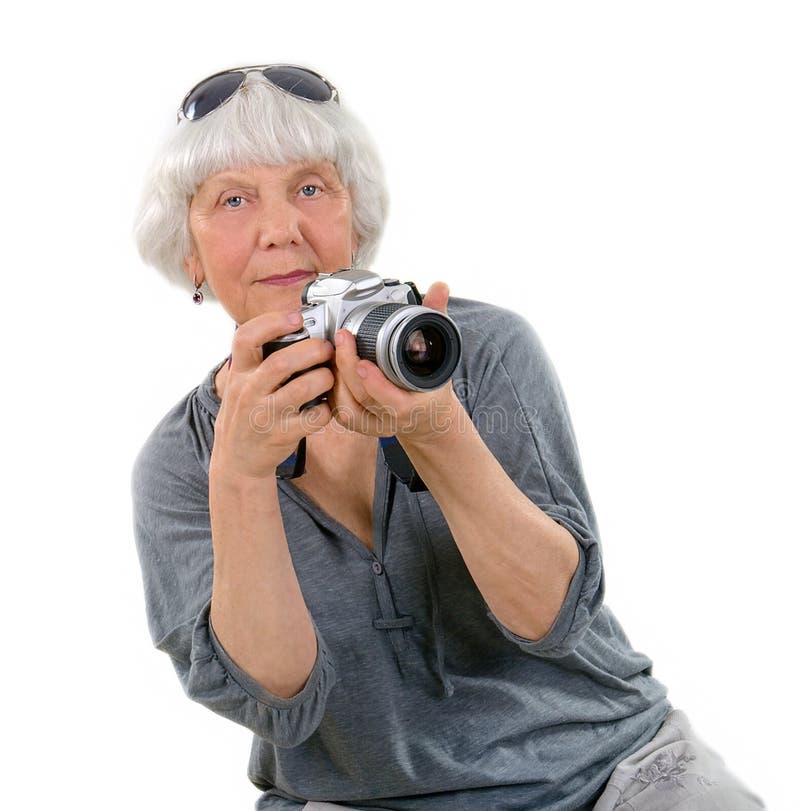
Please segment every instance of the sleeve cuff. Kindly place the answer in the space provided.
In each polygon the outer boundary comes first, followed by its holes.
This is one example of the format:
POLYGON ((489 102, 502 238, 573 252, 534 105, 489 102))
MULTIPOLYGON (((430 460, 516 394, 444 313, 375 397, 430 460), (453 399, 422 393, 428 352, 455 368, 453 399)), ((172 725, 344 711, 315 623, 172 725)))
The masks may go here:
POLYGON ((323 667, 324 656, 322 643, 315 624, 314 628, 317 641, 317 653, 314 665, 305 685, 300 692, 289 698, 285 698, 272 693, 265 688, 237 665, 227 653, 216 635, 209 615, 208 623, 210 643, 217 658, 233 680, 243 690, 255 700, 274 709, 289 709, 302 703, 314 693, 320 680, 323 667))
POLYGON ((487 612, 490 619, 494 622, 505 637, 519 646, 527 652, 534 653, 559 647, 565 640, 572 625, 584 582, 585 576, 585 564, 586 556, 581 544, 577 544, 579 553, 579 561, 564 600, 557 616, 547 633, 539 640, 531 640, 518 635, 511 631, 498 620, 491 611, 487 612))
POLYGON ((546 505, 541 508, 547 515, 570 531, 579 548, 579 563, 571 582, 565 599, 553 624, 545 636, 535 641, 518 636, 505 627, 489 612, 489 616, 507 638, 526 652, 548 658, 561 658, 575 651, 581 640, 602 607, 604 594, 604 580, 600 546, 599 542, 587 528, 585 517, 570 508, 559 505, 546 505))
POLYGON ((297 746, 314 734, 323 719, 328 697, 337 680, 335 666, 316 625, 314 629, 317 640, 317 658, 306 685, 296 696, 285 698, 272 694, 241 669, 226 652, 210 626, 210 599, 196 617, 192 633, 191 656, 184 685, 185 691, 189 697, 221 715, 235 721, 278 746, 288 748, 297 746))

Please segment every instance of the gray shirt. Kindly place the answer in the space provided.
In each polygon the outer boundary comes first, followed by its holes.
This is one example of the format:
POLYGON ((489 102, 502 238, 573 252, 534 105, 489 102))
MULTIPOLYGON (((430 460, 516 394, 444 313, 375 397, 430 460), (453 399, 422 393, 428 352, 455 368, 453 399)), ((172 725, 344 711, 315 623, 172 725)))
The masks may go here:
POLYGON ((454 389, 487 445, 519 488, 548 515, 568 529, 578 544, 581 559, 560 612, 546 636, 535 642, 516 636, 494 617, 471 578, 436 501, 429 492, 412 493, 388 471, 378 450, 373 513, 373 551, 286 480, 278 483, 281 512, 294 566, 317 633, 318 657, 304 690, 288 700, 271 694, 240 669, 226 653, 209 624, 212 566, 207 474, 220 400, 213 391, 216 368, 161 419, 141 449, 133 469, 134 531, 142 568, 150 631, 156 647, 169 654, 188 696, 254 732, 248 776, 264 792, 256 807, 272 811, 300 809, 306 800, 328 800, 361 809, 526 809, 568 811, 590 806, 618 762, 651 739, 671 708, 663 685, 651 676, 652 660, 634 649, 603 598, 603 576, 598 531, 562 389, 550 361, 530 325, 515 313, 483 303, 452 297, 447 309, 463 334, 463 359, 454 377, 454 389))

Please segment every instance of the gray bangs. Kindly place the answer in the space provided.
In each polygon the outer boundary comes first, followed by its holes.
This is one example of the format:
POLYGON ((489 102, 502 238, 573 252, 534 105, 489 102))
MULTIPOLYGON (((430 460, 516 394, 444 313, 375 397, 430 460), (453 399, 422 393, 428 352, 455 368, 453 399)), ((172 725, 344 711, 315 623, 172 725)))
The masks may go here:
POLYGON ((176 186, 191 197, 207 177, 223 171, 258 164, 280 165, 303 160, 326 160, 335 164, 350 163, 339 154, 346 145, 342 144, 330 115, 326 115, 332 105, 299 100, 275 88, 258 74, 249 74, 245 86, 217 110, 198 122, 182 122, 173 141, 176 160, 174 166, 176 186))

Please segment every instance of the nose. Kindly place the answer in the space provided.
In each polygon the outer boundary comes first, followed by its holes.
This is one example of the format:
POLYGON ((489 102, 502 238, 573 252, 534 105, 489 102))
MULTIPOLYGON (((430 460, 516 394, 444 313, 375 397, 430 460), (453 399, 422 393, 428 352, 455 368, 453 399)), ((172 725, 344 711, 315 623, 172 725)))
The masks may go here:
POLYGON ((303 240, 300 224, 300 213, 290 201, 271 198, 263 203, 259 218, 259 247, 266 250, 273 247, 284 248, 300 244, 303 240))

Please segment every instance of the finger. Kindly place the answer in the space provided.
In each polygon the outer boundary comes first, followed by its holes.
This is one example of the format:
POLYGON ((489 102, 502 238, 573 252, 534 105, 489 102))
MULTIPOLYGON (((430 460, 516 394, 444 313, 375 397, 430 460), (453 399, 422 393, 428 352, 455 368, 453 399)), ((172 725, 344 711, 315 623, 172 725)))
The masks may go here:
POLYGON ((347 387, 351 395, 357 402, 365 404, 369 399, 361 379, 356 373, 356 367, 360 360, 357 354, 355 338, 348 330, 338 330, 335 336, 336 347, 335 356, 335 365, 338 373, 347 387))
POLYGON ((323 431, 326 425, 328 425, 333 419, 330 407, 327 403, 322 403, 311 408, 305 409, 297 416, 292 418, 289 422, 289 433, 294 435, 293 445, 296 447, 301 438, 323 431))
POLYGON ((287 446, 287 456, 290 448, 294 447, 302 437, 323 429, 332 420, 332 413, 328 404, 324 402, 298 412, 280 409, 276 407, 269 401, 251 410, 249 417, 250 428, 257 434, 270 434, 277 444, 287 446))
POLYGON ((328 402, 331 406, 332 418, 339 424, 348 430, 374 436, 387 436, 395 433, 393 423, 387 428, 387 424, 392 421, 384 415, 383 409, 379 415, 366 409, 355 399, 339 373, 336 377, 336 381, 332 394, 328 396, 328 402))
POLYGON ((333 388, 327 398, 332 410, 333 418, 340 424, 349 430, 375 435, 376 433, 374 424, 375 415, 365 409, 355 398, 345 382, 343 374, 337 371, 333 388))
POLYGON ((304 339, 279 349, 268 356, 253 373, 253 385, 259 388, 264 395, 275 391, 282 386, 294 375, 299 375, 303 372, 317 366, 331 363, 333 356, 333 348, 327 340, 316 339, 304 339))
POLYGON ((319 367, 305 372, 292 379, 276 391, 271 396, 275 408, 280 412, 288 414, 298 413, 303 405, 331 390, 334 384, 334 375, 328 367, 319 367))
POLYGON ((425 306, 446 314, 449 295, 449 288, 447 284, 443 282, 434 282, 425 295, 423 299, 423 306, 425 306))
MULTIPOLYGON (((251 428, 259 433, 274 433, 282 443, 297 438, 295 434, 300 416, 306 411, 315 411, 313 415, 306 415, 306 423, 318 418, 319 410, 318 406, 327 404, 321 403, 301 410, 302 406, 327 391, 333 383, 333 375, 329 368, 320 368, 304 373, 276 391, 258 401, 250 408, 247 416, 251 428)), ((329 408, 325 413, 331 412, 329 408)))
POLYGON ((406 407, 409 393, 392 383, 374 363, 364 360, 360 360, 354 370, 356 378, 359 382, 359 387, 364 394, 360 401, 368 410, 373 405, 377 405, 389 414, 396 415, 402 412, 406 407))
POLYGON ((231 370, 235 372, 248 372, 258 367, 264 360, 262 349, 263 344, 298 330, 302 325, 302 317, 297 311, 291 312, 270 312, 259 315, 238 326, 232 342, 231 365, 231 370))
POLYGON ((363 381, 355 371, 360 359, 356 353, 355 340, 349 332, 343 330, 343 335, 339 336, 335 359, 336 367, 336 380, 331 400, 334 420, 348 429, 373 436, 386 436, 394 433, 391 412, 386 410, 382 405, 375 402, 364 388, 363 381))
POLYGON ((321 431, 333 418, 332 411, 328 403, 324 402, 302 410, 297 418, 299 427, 304 436, 321 431))
POLYGON ((364 423, 365 410, 350 394, 346 386, 338 379, 332 392, 328 397, 328 404, 330 405, 333 418, 340 424, 349 430, 357 430, 358 426, 364 423))
POLYGON ((387 412, 394 415, 407 405, 409 393, 391 382, 376 364, 359 358, 356 352, 354 336, 346 331, 342 331, 342 335, 336 334, 337 344, 335 358, 338 377, 342 379, 354 399, 362 406, 373 413, 387 412))

